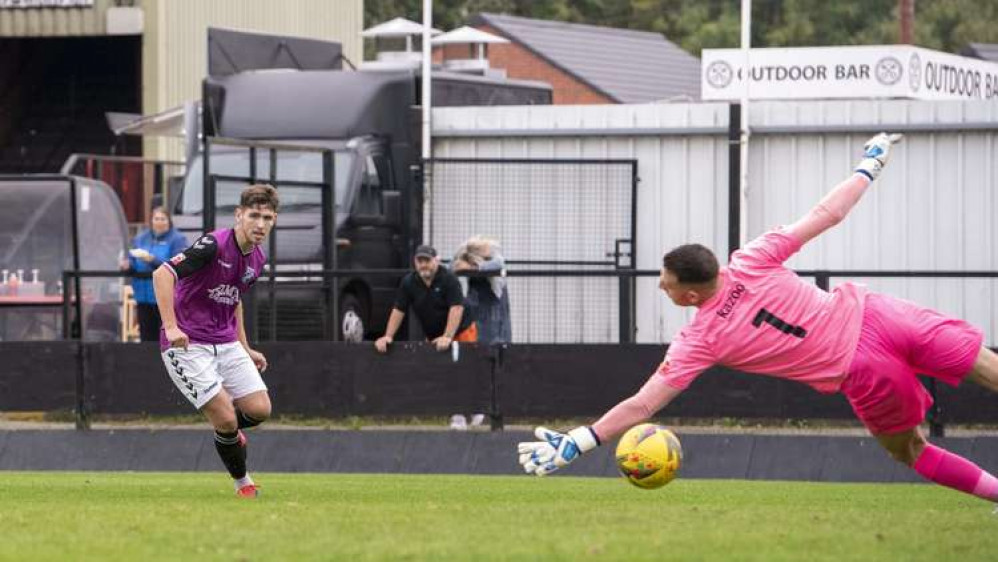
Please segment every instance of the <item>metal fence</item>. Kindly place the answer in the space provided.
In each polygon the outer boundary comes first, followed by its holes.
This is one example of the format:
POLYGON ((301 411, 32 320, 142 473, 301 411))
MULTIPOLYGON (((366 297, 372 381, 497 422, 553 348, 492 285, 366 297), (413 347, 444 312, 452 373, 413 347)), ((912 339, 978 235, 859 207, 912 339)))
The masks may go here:
POLYGON ((592 159, 438 158, 424 162, 424 238, 446 256, 471 236, 482 235, 497 241, 512 275, 520 278, 508 285, 515 342, 522 343, 587 343, 631 340, 633 336, 633 275, 624 272, 633 270, 636 249, 637 161, 626 159, 592 159))

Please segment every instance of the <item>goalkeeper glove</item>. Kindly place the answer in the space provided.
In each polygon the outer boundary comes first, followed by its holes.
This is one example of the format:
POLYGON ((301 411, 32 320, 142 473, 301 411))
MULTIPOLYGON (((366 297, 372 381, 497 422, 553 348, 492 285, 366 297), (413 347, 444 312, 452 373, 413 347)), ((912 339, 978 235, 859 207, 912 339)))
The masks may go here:
POLYGON ((876 180, 881 171, 888 161, 892 145, 900 141, 903 135, 899 134, 894 134, 880 133, 867 141, 864 146, 864 157, 857 165, 855 171, 865 175, 871 180, 876 180))
POLYGON ((599 446, 599 440, 594 431, 588 426, 581 426, 564 434, 541 427, 535 428, 535 436, 542 441, 532 442, 522 442, 518 444, 519 461, 526 473, 541 476, 549 474, 569 464, 582 454, 599 446))

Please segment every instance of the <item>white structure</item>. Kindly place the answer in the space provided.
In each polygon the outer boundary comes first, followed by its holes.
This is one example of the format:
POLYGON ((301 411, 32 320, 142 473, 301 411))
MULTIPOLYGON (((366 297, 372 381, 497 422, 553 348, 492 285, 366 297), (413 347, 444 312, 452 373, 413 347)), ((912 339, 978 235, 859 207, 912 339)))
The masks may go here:
MULTIPOLYGON (((416 68, 419 64, 422 53, 413 51, 413 37, 422 36, 424 27, 420 24, 404 18, 399 17, 386 22, 376 25, 364 30, 359 34, 366 39, 396 39, 405 38, 405 51, 378 51, 376 61, 365 61, 362 66, 367 69, 382 67, 398 67, 400 63, 416 68)), ((438 35, 443 32, 431 27, 430 35, 438 35)))
POLYGON ((443 67, 450 70, 485 70, 489 68, 488 60, 485 56, 485 46, 489 44, 501 44, 510 43, 507 39, 468 26, 464 26, 436 37, 431 40, 432 47, 444 47, 448 45, 468 44, 477 46, 477 57, 473 59, 462 59, 444 60, 443 67))
MULTIPOLYGON (((795 269, 998 271, 998 103, 986 102, 862 101, 753 102, 749 116, 753 139, 750 152, 750 174, 746 231, 750 237, 800 216, 837 182, 848 176, 866 138, 882 129, 907 133, 883 176, 844 223, 811 244, 788 264, 795 269)), ((638 160, 637 269, 658 270, 663 252, 682 243, 699 242, 715 249, 722 258, 728 243, 728 105, 719 103, 702 104, 437 108, 432 115, 435 158, 634 158, 638 160)), ((896 279, 858 279, 872 286, 967 319, 984 329, 991 345, 998 343, 998 280, 896 279)), ((659 293, 654 278, 638 280, 637 307, 638 342, 666 342, 694 311, 676 308, 659 293)), ((516 308, 515 279, 511 280, 515 341, 520 341, 516 327, 530 322, 529 312, 516 308)), ((553 241, 537 239, 536 246, 553 245, 553 241)), ((515 220, 516 209, 505 211, 515 220)))
MULTIPOLYGON (((850 99, 895 98, 933 100, 971 99, 998 101, 998 64, 986 61, 910 46, 852 46, 750 49, 751 99, 850 99)), ((744 54, 740 49, 705 49, 702 53, 702 99, 707 100, 738 100, 742 93, 744 54)))

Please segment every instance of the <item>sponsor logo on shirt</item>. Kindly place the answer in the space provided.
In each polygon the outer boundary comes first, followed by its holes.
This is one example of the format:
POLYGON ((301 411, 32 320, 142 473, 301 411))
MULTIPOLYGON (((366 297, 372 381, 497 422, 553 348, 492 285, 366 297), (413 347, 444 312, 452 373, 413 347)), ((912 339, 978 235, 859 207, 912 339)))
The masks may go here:
POLYGON ((255 278, 256 274, 252 267, 247 266, 247 267, 242 276, 241 280, 243 284, 250 284, 255 278))
POLYGON ((727 319, 737 303, 746 290, 746 287, 739 282, 730 292, 724 301, 721 307, 716 314, 723 319, 727 319))
POLYGON ((232 306, 236 305, 239 301, 239 292, 237 287, 225 284, 223 284, 208 290, 208 297, 212 300, 221 304, 232 306))

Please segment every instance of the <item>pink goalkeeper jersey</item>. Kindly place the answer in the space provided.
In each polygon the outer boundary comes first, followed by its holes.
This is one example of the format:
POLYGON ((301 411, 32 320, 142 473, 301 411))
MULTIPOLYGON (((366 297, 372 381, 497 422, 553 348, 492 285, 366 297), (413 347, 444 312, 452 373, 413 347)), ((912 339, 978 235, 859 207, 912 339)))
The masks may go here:
POLYGON ((821 392, 832 393, 837 391, 846 374, 859 338, 866 287, 847 283, 828 293, 784 267, 783 263, 801 248, 802 243, 795 235, 777 228, 763 235, 732 255, 728 266, 720 270, 721 289, 699 308, 694 319, 674 338, 658 371, 671 386, 684 390, 702 371, 716 364, 747 372, 775 376, 805 383, 821 392))

